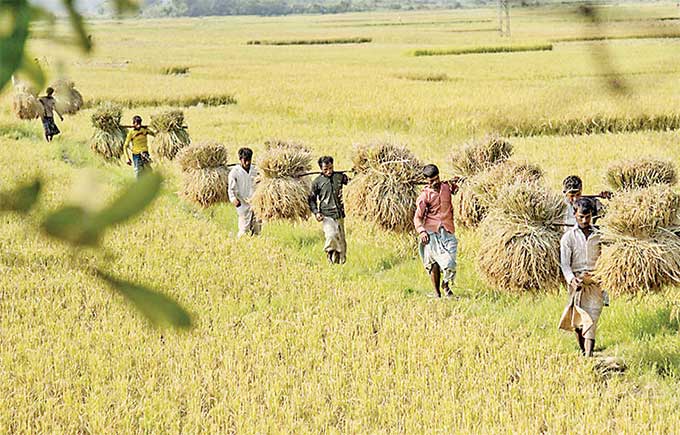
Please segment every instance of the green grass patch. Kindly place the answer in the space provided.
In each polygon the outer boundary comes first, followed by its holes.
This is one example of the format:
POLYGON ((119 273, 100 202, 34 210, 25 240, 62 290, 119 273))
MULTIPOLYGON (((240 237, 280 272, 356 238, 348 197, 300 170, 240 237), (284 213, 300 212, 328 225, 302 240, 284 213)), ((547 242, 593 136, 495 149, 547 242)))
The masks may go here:
POLYGON ((486 32, 499 32, 499 28, 474 28, 472 29, 457 29, 447 30, 447 32, 452 33, 465 33, 486 32))
POLYGON ((161 73, 165 75, 181 75, 188 74, 190 70, 190 67, 186 66, 168 66, 170 67, 166 67, 162 68, 161 73))
POLYGON ((362 37, 354 37, 352 38, 332 38, 314 39, 292 40, 251 40, 247 42, 247 45, 272 45, 276 46, 289 45, 320 45, 343 44, 351 44, 368 43, 372 42, 372 38, 362 37))
POLYGON ((520 137, 560 135, 582 135, 612 133, 626 133, 642 131, 671 131, 680 129, 680 113, 672 113, 670 114, 627 116, 608 116, 598 115, 590 117, 575 119, 545 119, 537 121, 526 120, 517 122, 511 122, 501 121, 493 126, 501 135, 520 137))
POLYGON ((421 56, 459 55, 472 54, 501 53, 539 51, 550 51, 554 48, 552 44, 538 44, 534 45, 522 45, 488 46, 484 46, 464 48, 436 49, 420 49, 412 51, 411 54, 416 57, 421 56))
POLYGON ((378 27, 401 26, 422 26, 439 25, 462 24, 472 24, 489 23, 494 20, 489 19, 467 19, 463 20, 435 21, 420 22, 418 21, 412 21, 404 22, 400 21, 396 22, 382 22, 347 24, 341 24, 330 26, 328 27, 378 27))
POLYGON ((228 105, 238 103, 234 96, 227 94, 223 95, 199 95, 179 97, 140 98, 97 98, 89 100, 84 104, 86 108, 96 107, 101 103, 107 101, 116 103, 128 108, 139 107, 154 107, 161 106, 184 107, 190 107, 202 105, 212 107, 228 105))
POLYGON ((621 35, 598 35, 574 37, 569 37, 552 39, 551 42, 556 43, 583 42, 592 42, 612 40, 621 40, 644 39, 675 39, 680 38, 680 33, 673 32, 671 33, 645 34, 621 35))

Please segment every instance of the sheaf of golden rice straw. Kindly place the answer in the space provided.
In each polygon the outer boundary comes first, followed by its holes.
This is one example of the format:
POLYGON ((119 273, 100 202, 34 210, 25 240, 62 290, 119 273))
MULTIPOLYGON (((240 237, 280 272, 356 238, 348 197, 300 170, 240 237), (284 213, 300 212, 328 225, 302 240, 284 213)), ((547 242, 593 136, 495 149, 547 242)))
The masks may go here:
POLYGON ((478 265, 486 282, 492 286, 511 291, 548 290, 556 288, 562 280, 559 264, 561 229, 551 224, 561 220, 564 210, 564 206, 561 196, 537 182, 526 183, 520 181, 501 189, 496 204, 480 227, 481 243, 478 253, 478 265))
POLYGON ((454 174, 463 177, 469 177, 507 160, 512 156, 513 148, 510 142, 500 136, 494 135, 488 135, 482 139, 469 142, 459 149, 454 150, 450 157, 454 174))
POLYGON ((656 185, 645 189, 639 189, 620 193, 610 201, 605 217, 600 221, 603 247, 597 265, 595 275, 604 288, 615 294, 629 294, 639 292, 658 290, 667 285, 680 283, 680 219, 678 215, 680 211, 680 196, 667 185, 656 185))
POLYGON ((673 162, 656 159, 641 159, 639 160, 628 160, 615 163, 608 168, 606 176, 607 180, 611 187, 617 190, 627 190, 647 187, 658 184, 674 185, 677 181, 677 172, 673 162))
POLYGON ((108 160, 112 160, 119 159, 124 153, 123 146, 126 135, 126 130, 121 125, 122 107, 113 103, 102 103, 94 112, 91 116, 91 123, 94 128, 94 131, 90 141, 90 147, 92 151, 108 160))

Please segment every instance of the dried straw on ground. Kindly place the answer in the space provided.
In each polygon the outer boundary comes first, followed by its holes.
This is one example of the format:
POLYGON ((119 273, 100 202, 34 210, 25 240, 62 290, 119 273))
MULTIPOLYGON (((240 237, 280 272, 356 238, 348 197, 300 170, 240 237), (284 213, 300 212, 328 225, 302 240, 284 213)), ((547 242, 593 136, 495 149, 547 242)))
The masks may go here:
POLYGON ((616 163, 609 167, 607 171, 607 180, 611 187, 617 190, 625 190, 650 187, 650 186, 659 184, 674 185, 677 180, 677 172, 672 162, 653 159, 643 159, 641 160, 629 160, 616 163))
POLYGON ((680 219, 678 215, 680 211, 680 196, 667 186, 659 185, 643 189, 634 190, 617 195, 610 201, 606 216, 600 222, 602 229, 602 252, 597 264, 596 277, 605 289, 615 294, 629 294, 641 291, 659 290, 664 285, 680 283, 680 219))
POLYGON ((43 113, 43 109, 42 105, 39 101, 36 93, 30 86, 25 83, 19 81, 15 81, 14 86, 14 92, 12 102, 13 111, 17 118, 24 120, 30 120, 38 118, 43 113))
POLYGON ((451 160, 454 174, 464 177, 469 177, 492 167, 509 159, 513 152, 512 145, 505 139, 496 135, 490 135, 480 140, 471 142, 464 145, 462 149, 454 151, 451 156, 451 160))
POLYGON ((91 116, 91 122, 94 128, 94 132, 90 144, 92 151, 108 160, 115 159, 119 159, 124 153, 123 146, 126 135, 126 130, 121 125, 122 107, 113 103, 102 103, 91 116))
POLYGON ((80 110, 84 103, 83 98, 80 92, 76 90, 74 82, 67 79, 61 79, 50 86, 55 90, 54 94, 55 104, 57 111, 62 114, 74 114, 80 110))
POLYGON ((178 152, 183 148, 189 145, 190 141, 190 137, 184 126, 184 115, 182 111, 175 110, 160 113, 152 116, 150 125, 151 129, 155 131, 156 135, 151 142, 150 151, 152 155, 157 159, 162 159, 173 160, 178 152))
POLYGON ((497 202, 481 226, 481 242, 478 254, 478 262, 482 275, 489 285, 510 291, 541 290, 549 290, 558 286, 561 279, 559 264, 559 251, 562 232, 560 227, 550 225, 561 220, 564 209, 564 205, 561 196, 536 182, 517 182, 501 189, 497 202))
POLYGON ((455 216, 458 224, 467 228, 477 228, 486 216, 490 207, 494 205, 498 197, 499 190, 506 186, 519 181, 532 182, 541 179, 543 172, 539 167, 530 163, 509 160, 498 164, 467 179, 462 184, 456 199, 456 211, 455 216))
POLYGON ((181 192, 182 196, 204 208, 222 202, 228 202, 228 153, 226 147, 220 144, 212 142, 207 142, 192 145, 181 150, 176 154, 176 159, 182 171, 183 179, 183 188, 181 192))
POLYGON ((357 147, 354 159, 354 169, 357 175, 346 188, 345 201, 348 213, 374 223, 384 229, 399 232, 413 231, 413 218, 415 211, 415 203, 421 189, 418 183, 422 181, 422 164, 409 150, 404 147, 386 143, 379 143, 374 145, 357 147))
POLYGON ((300 175, 311 170, 311 154, 309 150, 301 145, 290 142, 276 141, 266 142, 266 150, 258 166, 261 172, 260 181, 255 191, 251 204, 256 215, 263 220, 270 220, 285 219, 290 220, 305 219, 309 217, 310 213, 308 202, 310 187, 309 181, 300 175))

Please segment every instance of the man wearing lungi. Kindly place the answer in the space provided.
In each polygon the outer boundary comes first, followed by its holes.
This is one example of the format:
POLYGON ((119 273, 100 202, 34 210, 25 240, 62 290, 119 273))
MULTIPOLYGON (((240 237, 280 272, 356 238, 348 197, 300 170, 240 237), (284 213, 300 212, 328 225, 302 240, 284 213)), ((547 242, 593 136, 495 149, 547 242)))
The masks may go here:
POLYGON ((317 221, 322 222, 325 239, 324 247, 329 263, 334 264, 345 264, 347 248, 344 224, 345 212, 342 197, 343 186, 348 184, 348 177, 343 173, 334 172, 334 161, 332 156, 323 156, 317 161, 322 172, 312 183, 309 204, 311 210, 317 221))
POLYGON ((43 110, 40 115, 43 126, 45 138, 47 142, 51 142, 54 136, 55 136, 61 133, 54 121, 54 113, 56 113, 63 123, 63 117, 56 108, 56 101, 53 95, 55 90, 51 87, 46 88, 46 96, 41 97, 38 99, 42 106, 43 110))
POLYGON ((591 223, 596 207, 593 201, 587 198, 580 198, 574 204, 576 221, 576 225, 563 235, 561 242, 561 269, 568 285, 569 295, 569 302, 560 319, 559 328, 564 330, 575 331, 580 349, 585 356, 592 357, 595 344, 595 336, 598 322, 603 306, 603 292, 598 283, 593 280, 591 273, 595 270, 595 266, 600 253, 600 235, 591 223))
POLYGON ((228 176, 228 194, 230 200, 236 208, 238 219, 238 239, 244 235, 256 235, 260 233, 261 229, 261 221, 255 216, 250 204, 250 202, 255 190, 256 180, 258 176, 258 170, 252 163, 253 151, 249 148, 244 147, 238 150, 239 164, 233 167, 228 176))
POLYGON ((452 195, 458 191, 457 179, 441 182, 439 175, 439 171, 436 165, 430 164, 423 167, 423 173, 427 181, 427 185, 417 199, 414 220, 415 227, 419 235, 419 252, 426 270, 429 274, 435 291, 433 296, 441 297, 440 287, 443 287, 446 297, 453 297, 451 287, 456 275, 457 240, 455 236, 455 231, 453 218, 452 195))

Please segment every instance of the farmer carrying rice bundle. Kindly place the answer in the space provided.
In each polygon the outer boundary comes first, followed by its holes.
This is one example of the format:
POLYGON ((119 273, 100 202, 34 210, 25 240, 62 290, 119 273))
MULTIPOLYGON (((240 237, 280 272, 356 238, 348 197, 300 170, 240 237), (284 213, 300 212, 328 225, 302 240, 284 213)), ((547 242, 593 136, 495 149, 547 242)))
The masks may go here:
POLYGON ((150 168, 151 161, 148 149, 148 135, 155 136, 155 133, 147 127, 142 125, 142 118, 138 115, 134 115, 132 121, 134 126, 129 131, 125 140, 123 148, 127 157, 127 164, 134 166, 135 177, 139 179, 143 172, 150 168))
POLYGON ((561 240, 560 248, 561 270, 568 285, 569 297, 569 302, 561 317, 559 325, 560 329, 575 331, 581 352, 586 356, 591 357, 593 352, 598 321, 604 304, 604 294, 598 282, 593 278, 592 273, 595 269, 600 253, 600 234, 592 225, 592 219, 596 210, 594 202, 587 198, 580 198, 574 205, 577 224, 564 234, 561 240))
POLYGON ((424 166, 422 172, 427 182, 416 202, 416 210, 413 221, 419 236, 419 251, 423 264, 431 279, 434 289, 433 297, 441 297, 440 287, 443 287, 446 297, 453 297, 451 287, 456 275, 457 264, 456 260, 458 243, 455 234, 453 215, 452 197, 458 190, 457 179, 441 182, 437 165, 429 164, 424 166))
POLYGON ((346 174, 334 171, 334 159, 330 156, 322 156, 318 161, 321 173, 312 183, 309 199, 310 210, 317 220, 322 223, 325 237, 324 249, 330 264, 344 264, 346 260, 347 247, 344 224, 345 212, 343 198, 343 187, 348 184, 349 180, 346 174))
POLYGON ((39 101, 42 106, 42 112, 40 115, 44 130, 45 137, 47 142, 51 142, 54 136, 60 134, 60 131, 54 121, 54 113, 56 113, 63 123, 63 117, 56 107, 56 101, 53 95, 55 90, 51 87, 46 88, 46 95, 39 98, 39 101))
POLYGON ((246 234, 253 235, 259 234, 261 230, 261 222, 254 213, 250 204, 255 190, 256 180, 258 176, 258 169, 252 163, 253 151, 249 148, 242 148, 238 150, 239 164, 233 167, 230 172, 228 178, 228 189, 229 199, 236 208, 238 217, 238 236, 239 238, 246 234))

